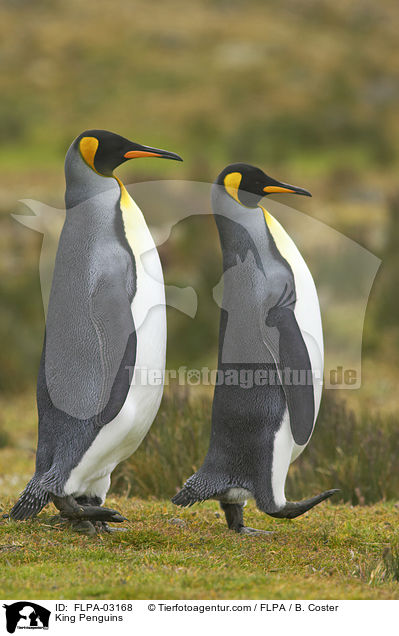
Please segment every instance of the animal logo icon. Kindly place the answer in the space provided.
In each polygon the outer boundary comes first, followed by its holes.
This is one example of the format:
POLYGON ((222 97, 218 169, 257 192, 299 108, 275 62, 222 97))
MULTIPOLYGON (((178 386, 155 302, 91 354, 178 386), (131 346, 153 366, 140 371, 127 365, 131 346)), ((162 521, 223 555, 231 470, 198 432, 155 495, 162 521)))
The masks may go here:
POLYGON ((8 605, 4 604, 6 616, 6 628, 8 633, 13 634, 16 629, 48 629, 51 612, 47 609, 37 604, 30 601, 20 601, 8 605))

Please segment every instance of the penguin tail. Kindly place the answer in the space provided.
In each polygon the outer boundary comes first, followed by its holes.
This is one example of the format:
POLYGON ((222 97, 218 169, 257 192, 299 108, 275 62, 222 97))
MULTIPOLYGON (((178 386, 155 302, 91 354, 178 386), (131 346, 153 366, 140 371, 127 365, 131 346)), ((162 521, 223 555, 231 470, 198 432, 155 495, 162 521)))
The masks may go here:
POLYGON ((173 504, 183 507, 188 507, 199 501, 200 501, 197 494, 191 488, 184 486, 171 500, 173 504))
POLYGON ((309 499, 296 502, 291 502, 287 501, 285 505, 276 512, 267 512, 271 517, 292 519, 301 515, 341 490, 337 489, 331 489, 309 499))
POLYGON ((171 500, 173 504, 183 507, 188 507, 198 502, 202 502, 213 497, 214 497, 227 489, 225 485, 215 476, 209 475, 200 471, 191 476, 186 482, 183 487, 171 500))
POLYGON ((25 520, 35 516, 42 510, 44 506, 48 504, 50 500, 50 493, 41 486, 37 477, 35 475, 29 482, 21 494, 19 499, 10 511, 10 517, 15 520, 25 520))

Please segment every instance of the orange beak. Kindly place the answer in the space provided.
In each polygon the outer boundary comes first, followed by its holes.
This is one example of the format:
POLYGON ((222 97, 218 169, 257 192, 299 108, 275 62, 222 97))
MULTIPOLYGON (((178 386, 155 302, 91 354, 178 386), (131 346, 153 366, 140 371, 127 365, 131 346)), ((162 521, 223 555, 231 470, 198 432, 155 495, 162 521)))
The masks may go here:
POLYGON ((181 157, 175 153, 165 150, 151 147, 147 146, 142 146, 138 144, 132 144, 134 149, 127 151, 124 155, 124 159, 131 159, 147 157, 153 157, 183 161, 181 157))
POLYGON ((275 193, 292 193, 307 196, 313 196, 307 190, 295 186, 291 186, 287 184, 282 184, 280 185, 269 185, 263 188, 263 192, 266 194, 275 193))
POLYGON ((292 189, 283 187, 275 186, 267 186, 262 190, 266 193, 273 193, 280 192, 290 193, 294 192, 292 189))
POLYGON ((124 154, 124 158, 129 159, 144 157, 161 157, 162 155, 158 153, 146 151, 139 151, 131 150, 133 151, 129 151, 124 154))

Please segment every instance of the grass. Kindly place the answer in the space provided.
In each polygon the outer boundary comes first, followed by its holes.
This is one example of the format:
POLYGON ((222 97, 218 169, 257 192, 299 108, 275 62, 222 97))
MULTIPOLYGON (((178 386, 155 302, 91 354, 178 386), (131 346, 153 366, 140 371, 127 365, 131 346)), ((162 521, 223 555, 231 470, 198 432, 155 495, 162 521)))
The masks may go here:
MULTIPOLYGON (((34 521, 16 522, 0 517, 0 560, 3 574, 0 584, 0 598, 122 598, 214 598, 237 599, 244 598, 399 599, 399 534, 397 530, 398 506, 394 501, 363 505, 326 502, 295 521, 272 519, 259 512, 251 502, 246 509, 245 521, 250 526, 276 531, 271 537, 241 537, 228 530, 216 502, 207 502, 184 511, 174 507, 168 499, 202 460, 208 443, 209 397, 190 399, 186 393, 167 396, 151 432, 136 454, 116 471, 112 486, 122 494, 111 492, 106 504, 121 511, 129 520, 126 532, 89 538, 52 525, 49 518, 56 511, 49 505, 34 521)), ((33 472, 36 434, 33 394, 12 402, 5 399, 0 401, 5 444, 0 450, 0 510, 6 513, 33 472)), ((334 421, 339 424, 341 433, 348 424, 348 412, 339 400, 334 407, 327 396, 324 407, 329 411, 319 423, 319 435, 304 456, 293 465, 287 490, 290 497, 298 490, 306 497, 324 488, 323 471, 314 469, 323 466, 329 486, 338 486, 337 481, 352 478, 347 466, 353 465, 353 449, 346 447, 332 464, 329 454, 336 452, 334 421)), ((378 465, 387 479, 397 469, 384 458, 390 440, 382 435, 379 439, 381 460, 373 465, 359 452, 362 468, 369 466, 370 472, 365 484, 373 485, 378 465)), ((371 447, 378 442, 372 438, 371 447)))
MULTIPOLYGON (((249 505, 246 512, 246 522, 252 526, 275 531, 270 537, 242 537, 227 530, 216 503, 210 502, 182 512, 167 501, 148 501, 111 496, 107 503, 121 510, 129 519, 126 532, 89 538, 70 531, 57 529, 49 523, 50 508, 40 515, 38 519, 26 522, 0 521, 0 557, 3 574, 0 586, 0 598, 61 599, 78 598, 129 599, 163 598, 196 599, 243 599, 247 598, 292 599, 399 599, 397 510, 393 504, 383 504, 367 507, 334 506, 327 503, 295 521, 270 519, 249 505)), ((7 510, 12 501, 3 499, 2 504, 7 510)))

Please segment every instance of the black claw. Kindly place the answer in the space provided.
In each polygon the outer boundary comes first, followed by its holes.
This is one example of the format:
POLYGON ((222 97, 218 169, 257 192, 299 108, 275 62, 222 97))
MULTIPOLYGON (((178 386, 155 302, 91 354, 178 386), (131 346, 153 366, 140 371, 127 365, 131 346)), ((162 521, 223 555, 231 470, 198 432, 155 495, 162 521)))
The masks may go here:
POLYGON ((118 513, 116 513, 111 520, 111 521, 120 523, 124 521, 128 521, 128 519, 118 513))

